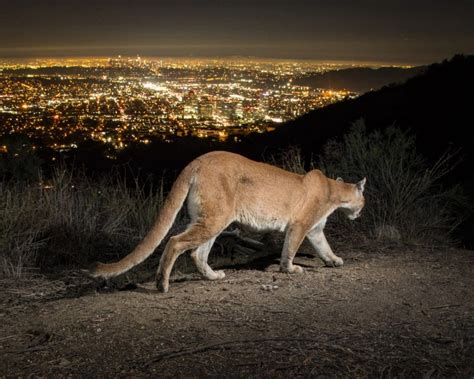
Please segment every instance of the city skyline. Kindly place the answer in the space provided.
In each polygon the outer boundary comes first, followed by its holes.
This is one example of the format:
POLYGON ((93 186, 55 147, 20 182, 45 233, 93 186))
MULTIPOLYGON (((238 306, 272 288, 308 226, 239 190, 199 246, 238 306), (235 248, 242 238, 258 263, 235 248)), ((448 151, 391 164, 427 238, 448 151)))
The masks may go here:
POLYGON ((0 16, 0 58, 46 56, 101 56, 124 55, 201 57, 208 56, 252 56, 266 58, 309 59, 336 61, 366 61, 423 64, 441 60, 457 53, 472 54, 474 43, 474 27, 470 21, 474 18, 474 3, 468 0, 444 1, 386 1, 382 4, 366 0, 358 2, 342 1, 243 1, 164 1, 156 2, 141 0, 131 3, 121 0, 104 0, 100 2, 71 0, 66 2, 21 0, 13 2, 1 0, 2 12, 0 16))

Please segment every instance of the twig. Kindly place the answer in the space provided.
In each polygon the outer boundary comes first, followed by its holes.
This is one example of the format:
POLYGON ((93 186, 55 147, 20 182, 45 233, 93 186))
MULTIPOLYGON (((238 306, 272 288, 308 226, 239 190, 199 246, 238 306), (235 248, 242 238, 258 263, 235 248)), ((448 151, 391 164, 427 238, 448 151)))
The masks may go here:
POLYGON ((240 242, 241 242, 243 246, 256 250, 262 249, 265 245, 261 242, 254 239, 252 239, 248 237, 243 237, 241 236, 239 231, 237 230, 233 230, 235 231, 225 231, 221 233, 219 237, 225 238, 228 237, 234 238, 240 242))
POLYGON ((252 366, 258 365, 262 365, 263 362, 259 361, 257 362, 248 362, 240 363, 235 366, 239 367, 252 366))
POLYGON ((8 336, 0 338, 0 341, 2 341, 15 337, 19 336, 17 335, 12 335, 8 336))
POLYGON ((244 255, 248 255, 253 253, 256 251, 260 251, 264 249, 264 244, 256 240, 249 238, 241 236, 239 230, 234 231, 226 231, 220 234, 216 243, 220 246, 222 252, 228 251, 227 252, 239 254, 244 255))
POLYGON ((264 307, 263 312, 279 314, 292 314, 292 312, 285 311, 281 310, 274 310, 266 308, 265 309, 264 307))
POLYGON ((462 306, 462 304, 449 304, 447 305, 442 305, 429 308, 432 309, 439 309, 443 308, 458 307, 462 306))
POLYGON ((213 343, 194 348, 185 348, 178 350, 172 350, 163 352, 159 354, 152 358, 149 362, 145 363, 145 366, 149 366, 151 363, 155 363, 160 361, 166 358, 174 358, 186 355, 190 355, 207 351, 211 350, 222 349, 228 349, 236 345, 255 343, 270 342, 303 342, 320 343, 320 341, 315 339, 305 338, 296 338, 276 337, 271 338, 247 339, 226 341, 218 343, 213 343))
POLYGON ((10 350, 4 351, 4 354, 22 354, 28 352, 33 352, 38 351, 45 350, 49 349, 50 346, 34 346, 28 348, 16 350, 10 350))

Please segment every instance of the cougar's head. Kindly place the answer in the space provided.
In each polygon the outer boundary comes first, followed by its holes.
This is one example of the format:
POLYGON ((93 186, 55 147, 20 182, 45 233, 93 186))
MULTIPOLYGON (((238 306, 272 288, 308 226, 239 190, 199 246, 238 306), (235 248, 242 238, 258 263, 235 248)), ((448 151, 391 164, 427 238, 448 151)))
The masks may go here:
MULTIPOLYGON (((341 210, 346 214, 349 219, 353 220, 359 217, 363 208, 365 204, 365 199, 363 194, 365 187, 366 182, 366 178, 364 178, 356 184, 346 184, 344 190, 342 199, 341 210)), ((338 178, 337 181, 342 182, 342 178, 338 178)))

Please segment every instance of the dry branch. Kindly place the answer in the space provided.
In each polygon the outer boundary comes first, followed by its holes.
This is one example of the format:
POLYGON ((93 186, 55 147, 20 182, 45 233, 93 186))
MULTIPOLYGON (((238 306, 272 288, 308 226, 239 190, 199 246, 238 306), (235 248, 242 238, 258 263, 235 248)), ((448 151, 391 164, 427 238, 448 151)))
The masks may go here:
POLYGON ((232 255, 233 254, 237 254, 248 255, 252 254, 256 251, 262 251, 265 245, 262 242, 246 237, 241 236, 239 230, 236 229, 232 231, 225 231, 220 234, 216 243, 221 246, 224 253, 232 255))
MULTIPOLYGON (((263 338, 249 339, 233 340, 221 342, 206 344, 198 347, 190 348, 184 348, 177 350, 173 350, 165 351, 153 357, 147 362, 146 361, 145 366, 162 361, 164 359, 174 358, 187 355, 197 354, 211 350, 226 349, 230 349, 238 345, 271 342, 300 342, 311 343, 321 345, 321 341, 317 339, 294 337, 296 338, 280 337, 274 337, 270 338, 263 338)), ((336 345, 331 345, 323 344, 327 347, 335 349, 349 350, 340 347, 336 345)), ((286 350, 289 347, 285 347, 286 350)))

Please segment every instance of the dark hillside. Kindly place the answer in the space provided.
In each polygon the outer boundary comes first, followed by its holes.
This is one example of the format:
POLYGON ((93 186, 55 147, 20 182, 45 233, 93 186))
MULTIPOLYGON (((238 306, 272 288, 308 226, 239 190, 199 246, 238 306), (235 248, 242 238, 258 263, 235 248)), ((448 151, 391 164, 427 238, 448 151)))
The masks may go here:
POLYGON ((467 158, 472 160, 474 139, 470 137, 474 119, 474 56, 457 56, 450 60, 429 66, 425 72, 401 84, 383 88, 377 91, 367 93, 355 99, 348 100, 315 110, 297 119, 283 125, 277 131, 261 138, 267 141, 267 145, 283 146, 291 144, 301 145, 305 152, 318 152, 328 139, 341 136, 356 119, 364 118, 369 129, 381 128, 394 124, 400 127, 409 129, 416 134, 420 150, 429 157, 435 157, 451 145, 462 148, 467 158))
POLYGON ((303 76, 294 81, 295 84, 317 88, 340 89, 346 89, 352 91, 361 93, 378 89, 385 85, 393 83, 400 83, 422 72, 426 68, 422 66, 408 68, 392 67, 370 68, 367 67, 343 69, 324 73, 316 73, 303 76))

